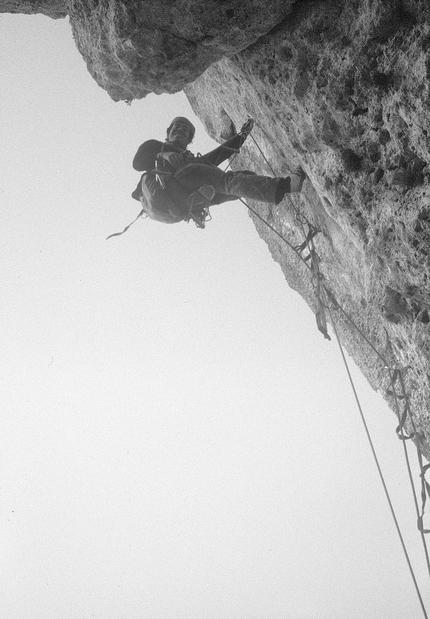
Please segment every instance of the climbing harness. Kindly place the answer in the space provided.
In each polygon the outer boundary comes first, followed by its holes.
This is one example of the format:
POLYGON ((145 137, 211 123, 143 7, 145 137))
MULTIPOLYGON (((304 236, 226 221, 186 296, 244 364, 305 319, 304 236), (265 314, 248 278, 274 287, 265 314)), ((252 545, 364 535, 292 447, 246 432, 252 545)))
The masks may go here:
POLYGON ((185 219, 184 219, 187 223, 192 220, 198 228, 204 229, 207 222, 211 220, 212 218, 210 214, 209 206, 215 194, 215 191, 213 187, 208 185, 204 185, 191 194, 188 199, 189 209, 185 219))
MULTIPOLYGON (((211 201, 215 194, 215 190, 210 185, 204 185, 188 195, 187 204, 188 210, 183 220, 187 223, 193 221, 198 228, 203 229, 205 228, 206 223, 212 219, 209 208, 211 201)), ((163 170, 160 165, 160 159, 157 157, 155 161, 155 169, 153 171, 160 185, 164 189, 166 189, 166 178, 173 176, 173 171, 163 170)), ((164 145, 163 143, 161 154, 163 153, 164 145)))

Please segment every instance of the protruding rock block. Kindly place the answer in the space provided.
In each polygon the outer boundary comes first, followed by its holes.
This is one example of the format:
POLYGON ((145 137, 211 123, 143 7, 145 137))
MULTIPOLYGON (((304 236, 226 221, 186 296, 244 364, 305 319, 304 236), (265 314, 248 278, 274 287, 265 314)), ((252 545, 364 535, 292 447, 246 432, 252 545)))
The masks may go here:
POLYGON ((114 100, 128 100, 141 98, 152 92, 157 94, 178 92, 200 75, 212 64, 225 57, 232 56, 249 46, 284 20, 291 11, 294 0, 230 0, 221 1, 217 0, 118 0, 114 2, 106 0, 71 0, 69 12, 75 40, 91 74, 100 86, 104 88, 114 100))
POLYGON ((9 13, 32 14, 40 13, 52 18, 57 19, 66 17, 68 12, 67 7, 67 0, 0 0, 0 13, 9 13))

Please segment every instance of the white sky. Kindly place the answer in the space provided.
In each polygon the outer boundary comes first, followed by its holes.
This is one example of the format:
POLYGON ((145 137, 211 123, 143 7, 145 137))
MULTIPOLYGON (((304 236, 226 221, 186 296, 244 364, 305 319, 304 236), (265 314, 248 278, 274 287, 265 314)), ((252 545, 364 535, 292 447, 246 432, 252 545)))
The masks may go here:
MULTIPOLYGON (((139 178, 130 165, 138 145, 147 138, 162 138, 173 115, 188 115, 198 127, 193 150, 205 152, 212 147, 183 95, 152 97, 132 104, 115 103, 94 83, 73 43, 67 20, 4 15, 0 16, 1 151, 1 306, 0 389, 3 406, 0 425, 0 615, 8 619, 320 619, 416 619, 422 615, 335 343, 326 342, 316 328, 313 315, 299 296, 291 291, 240 203, 212 208, 213 220, 204 232, 186 224, 170 226, 139 220, 126 235, 106 241, 107 235, 120 230, 138 213, 139 205, 129 197, 139 178)), ((355 371, 359 391, 421 589, 430 608, 428 580, 394 415, 355 371)))

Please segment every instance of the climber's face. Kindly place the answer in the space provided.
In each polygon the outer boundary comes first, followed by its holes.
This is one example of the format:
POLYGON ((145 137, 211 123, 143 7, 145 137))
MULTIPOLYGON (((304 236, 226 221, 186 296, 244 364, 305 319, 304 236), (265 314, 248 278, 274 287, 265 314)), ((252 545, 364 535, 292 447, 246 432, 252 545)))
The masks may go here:
POLYGON ((175 119, 170 126, 167 133, 167 140, 172 143, 180 147, 185 149, 192 140, 192 130, 191 125, 183 120, 175 119))

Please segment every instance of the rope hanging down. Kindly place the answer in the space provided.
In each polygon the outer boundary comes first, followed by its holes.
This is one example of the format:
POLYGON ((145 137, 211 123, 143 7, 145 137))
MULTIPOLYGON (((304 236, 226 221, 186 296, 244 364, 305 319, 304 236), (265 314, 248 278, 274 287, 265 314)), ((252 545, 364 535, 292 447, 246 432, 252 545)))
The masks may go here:
MULTIPOLYGON (((371 348, 383 363, 389 374, 389 381, 392 387, 387 393, 393 396, 397 415, 399 420, 399 425, 396 431, 403 443, 408 471, 418 518, 417 522, 423 544, 428 571, 430 576, 430 560, 424 534, 430 532, 424 528, 423 523, 424 511, 427 498, 430 494, 430 485, 425 478, 426 471, 430 469, 430 464, 424 466, 421 452, 418 443, 419 439, 411 412, 410 405, 403 378, 402 370, 398 368, 391 368, 385 357, 381 354, 338 302, 324 282, 324 277, 319 268, 321 259, 316 251, 313 240, 319 231, 298 210, 294 204, 293 205, 297 219, 303 230, 304 240, 300 245, 293 246, 283 235, 245 202, 241 199, 242 203, 259 219, 289 246, 303 262, 310 272, 313 280, 317 304, 316 319, 318 328, 326 338, 330 339, 327 331, 326 308, 329 312, 332 324, 357 403, 376 464, 408 565, 424 615, 427 619, 427 614, 391 501, 379 463, 367 425, 347 363, 336 327, 336 323, 331 310, 338 310, 371 348), (420 470, 422 507, 420 512, 418 505, 405 440, 416 436, 418 461, 420 470), (407 417, 414 431, 408 436, 404 436, 403 427, 407 417), (403 414, 400 413, 399 400, 403 400, 405 404, 403 414), (397 380, 400 385, 401 393, 397 394, 395 387, 397 380), (304 228, 305 224, 308 228, 307 233, 304 228), (306 250, 307 254, 303 255, 306 250)), ((276 174, 253 136, 251 136, 256 146, 275 177, 276 174)))
MULTIPOLYGON (((421 594, 420 590, 404 540, 391 499, 379 461, 361 404, 346 358, 340 339, 336 326, 336 323, 330 310, 330 316, 344 365, 347 371, 348 377, 360 415, 366 434, 367 439, 370 447, 384 491, 402 548, 417 595, 425 619, 428 619, 426 609, 421 594)), ((424 542, 425 551, 426 546, 424 542)))

